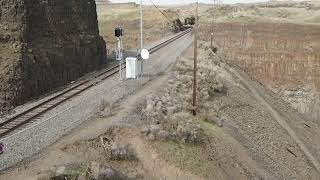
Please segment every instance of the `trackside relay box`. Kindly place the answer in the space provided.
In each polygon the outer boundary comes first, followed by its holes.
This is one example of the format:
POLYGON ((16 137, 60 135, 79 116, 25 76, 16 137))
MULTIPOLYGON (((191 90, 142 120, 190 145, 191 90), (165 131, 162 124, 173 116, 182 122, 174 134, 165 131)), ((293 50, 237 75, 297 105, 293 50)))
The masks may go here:
POLYGON ((129 79, 135 79, 140 76, 141 72, 141 61, 137 61, 139 60, 135 57, 127 57, 126 60, 126 78, 129 79))

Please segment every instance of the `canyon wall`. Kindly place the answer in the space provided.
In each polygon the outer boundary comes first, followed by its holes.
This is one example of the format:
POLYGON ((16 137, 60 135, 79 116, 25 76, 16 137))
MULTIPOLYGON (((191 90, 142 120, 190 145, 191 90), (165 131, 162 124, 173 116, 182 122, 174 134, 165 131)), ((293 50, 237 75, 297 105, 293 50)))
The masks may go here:
POLYGON ((103 39, 99 34, 95 0, 90 0, 0 0, 0 83, 0 107, 2 111, 22 103, 31 98, 39 97, 49 91, 75 80, 81 76, 106 64, 106 45, 103 39))
MULTIPOLYGON (((303 25, 280 23, 245 23, 218 23, 214 25, 214 40, 221 51, 222 50, 226 60, 231 64, 239 66, 253 78, 284 99, 300 112, 316 119, 320 119, 320 30, 320 26, 316 25, 303 25)), ((205 32, 211 32, 212 26, 203 26, 201 36, 203 40, 208 39, 205 32)))

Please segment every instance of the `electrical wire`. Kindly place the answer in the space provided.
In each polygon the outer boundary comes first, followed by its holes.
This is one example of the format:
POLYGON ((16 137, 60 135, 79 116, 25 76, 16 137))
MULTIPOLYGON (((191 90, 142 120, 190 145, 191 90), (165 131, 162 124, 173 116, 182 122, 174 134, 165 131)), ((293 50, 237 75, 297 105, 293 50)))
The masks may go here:
POLYGON ((154 0, 150 0, 150 1, 157 10, 164 16, 169 23, 174 23, 170 20, 171 19, 167 17, 164 12, 162 12, 158 6, 152 1, 154 0))
MULTIPOLYGON (((153 1, 154 0, 150 0, 155 7, 160 11, 160 8, 156 5, 155 4, 153 1)), ((175 11, 172 12, 175 13, 177 17, 181 16, 175 11)), ((185 0, 183 0, 183 1, 184 1, 185 0)))

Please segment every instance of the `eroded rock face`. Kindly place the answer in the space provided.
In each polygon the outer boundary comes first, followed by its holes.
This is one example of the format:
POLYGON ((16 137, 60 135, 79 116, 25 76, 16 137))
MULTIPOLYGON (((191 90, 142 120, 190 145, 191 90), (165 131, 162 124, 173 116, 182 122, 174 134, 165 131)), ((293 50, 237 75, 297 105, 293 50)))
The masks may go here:
POLYGON ((97 69, 106 63, 106 43, 99 35, 95 0, 0 0, 0 87, 0 105, 1 109, 19 104, 31 98, 37 97, 53 89, 64 85, 93 70, 97 69))
MULTIPOLYGON (((214 38, 220 48, 228 61, 232 64, 237 65, 247 72, 252 77, 277 94, 281 95, 286 101, 290 103, 302 113, 312 113, 316 118, 320 118, 320 114, 313 114, 319 112, 318 105, 315 104, 320 93, 320 25, 302 25, 286 23, 249 23, 245 24, 241 23, 217 23, 214 27, 214 38), (304 96, 294 94, 308 94, 308 99, 305 99, 304 96), (304 92, 298 93, 287 93, 298 90, 304 92), (313 97, 309 97, 309 94, 314 94, 313 97)), ((205 39, 205 33, 203 33, 201 38, 205 39)), ((210 25, 202 29, 210 28, 210 25)))

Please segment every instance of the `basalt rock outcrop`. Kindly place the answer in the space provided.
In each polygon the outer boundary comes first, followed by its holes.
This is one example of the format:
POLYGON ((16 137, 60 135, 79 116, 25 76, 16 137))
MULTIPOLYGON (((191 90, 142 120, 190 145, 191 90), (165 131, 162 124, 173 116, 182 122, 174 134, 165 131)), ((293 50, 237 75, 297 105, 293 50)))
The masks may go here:
POLYGON ((106 64, 106 45, 104 40, 99 34, 96 9, 96 5, 94 0, 0 0, 0 106, 0 111, 22 103, 28 99, 37 97, 77 79, 88 72, 95 70, 106 64))

